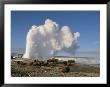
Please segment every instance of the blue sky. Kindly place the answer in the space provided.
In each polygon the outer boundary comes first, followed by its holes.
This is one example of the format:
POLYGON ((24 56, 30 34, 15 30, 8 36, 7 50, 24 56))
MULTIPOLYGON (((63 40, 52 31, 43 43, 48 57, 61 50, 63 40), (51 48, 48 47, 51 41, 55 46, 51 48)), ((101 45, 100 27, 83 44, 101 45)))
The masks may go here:
POLYGON ((33 24, 34 26, 34 24, 38 26, 44 24, 44 22, 47 18, 51 19, 59 24, 60 26, 61 27, 65 25, 66 25, 70 27, 72 32, 80 32, 81 35, 78 41, 78 43, 80 47, 77 51, 76 55, 80 55, 79 56, 83 55, 85 56, 86 54, 97 55, 99 56, 100 46, 100 11, 12 11, 11 14, 11 44, 12 48, 25 48, 26 42, 26 35, 29 30, 30 29, 33 24))

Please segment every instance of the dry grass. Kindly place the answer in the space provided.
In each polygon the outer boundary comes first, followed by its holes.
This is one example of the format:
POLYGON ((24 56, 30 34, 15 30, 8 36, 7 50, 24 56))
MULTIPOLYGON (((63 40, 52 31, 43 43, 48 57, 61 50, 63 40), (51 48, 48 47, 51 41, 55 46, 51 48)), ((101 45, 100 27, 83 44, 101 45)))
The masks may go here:
POLYGON ((53 63, 51 62, 50 66, 48 63, 47 66, 45 61, 44 65, 45 64, 44 66, 42 61, 42 65, 41 63, 37 64, 39 62, 35 63, 37 62, 33 60, 24 60, 19 62, 15 61, 11 61, 11 76, 14 77, 96 77, 100 76, 100 67, 91 66, 89 65, 79 64, 75 64, 71 66, 67 66, 70 68, 67 70, 66 71, 67 67, 65 64, 58 64, 58 62, 56 63, 57 62, 53 63))

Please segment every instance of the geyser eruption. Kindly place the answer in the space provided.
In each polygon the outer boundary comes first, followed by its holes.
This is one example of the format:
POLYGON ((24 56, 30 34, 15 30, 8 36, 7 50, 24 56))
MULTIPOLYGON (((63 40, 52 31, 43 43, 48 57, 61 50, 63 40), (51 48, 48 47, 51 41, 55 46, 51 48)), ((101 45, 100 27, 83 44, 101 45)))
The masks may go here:
POLYGON ((39 26, 33 25, 27 34, 26 43, 26 50, 24 56, 23 54, 23 58, 30 58, 47 59, 53 57, 57 52, 62 50, 68 52, 70 52, 69 48, 70 49, 72 46, 71 53, 73 49, 73 52, 76 50, 77 43, 76 42, 78 38, 79 36, 80 38, 80 34, 79 32, 73 33, 71 33, 70 28, 68 26, 64 26, 60 29, 59 30, 59 25, 55 22, 49 19, 47 19, 44 24, 45 25, 41 25, 39 26))

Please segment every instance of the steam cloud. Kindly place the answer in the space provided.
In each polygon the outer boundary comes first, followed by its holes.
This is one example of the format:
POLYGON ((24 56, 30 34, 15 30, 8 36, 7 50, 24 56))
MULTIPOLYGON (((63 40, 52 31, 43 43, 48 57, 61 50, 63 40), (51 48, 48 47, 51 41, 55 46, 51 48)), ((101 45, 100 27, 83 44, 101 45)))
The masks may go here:
POLYGON ((64 26, 60 29, 58 24, 55 22, 49 19, 46 19, 44 25, 40 25, 40 26, 33 25, 27 34, 26 43, 26 50, 24 56, 23 54, 23 58, 31 58, 46 59, 53 57, 53 56, 58 53, 57 52, 62 50, 70 53, 74 53, 75 51, 78 47, 77 43, 76 42, 78 38, 79 36, 80 38, 80 34, 79 32, 73 33, 71 33, 70 28, 68 26, 64 26))

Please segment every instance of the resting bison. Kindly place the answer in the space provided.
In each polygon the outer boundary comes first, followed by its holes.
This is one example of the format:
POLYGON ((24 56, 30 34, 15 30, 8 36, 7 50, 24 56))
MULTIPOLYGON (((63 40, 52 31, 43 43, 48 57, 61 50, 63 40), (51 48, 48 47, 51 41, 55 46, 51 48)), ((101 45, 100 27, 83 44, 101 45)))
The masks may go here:
POLYGON ((20 65, 25 65, 28 64, 22 61, 17 61, 17 64, 20 65))
POLYGON ((48 63, 45 61, 34 60, 34 61, 30 63, 30 65, 37 66, 47 66, 48 63))
POLYGON ((58 63, 58 59, 53 59, 55 58, 51 59, 48 59, 47 62, 51 62, 58 63))

